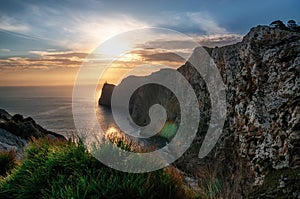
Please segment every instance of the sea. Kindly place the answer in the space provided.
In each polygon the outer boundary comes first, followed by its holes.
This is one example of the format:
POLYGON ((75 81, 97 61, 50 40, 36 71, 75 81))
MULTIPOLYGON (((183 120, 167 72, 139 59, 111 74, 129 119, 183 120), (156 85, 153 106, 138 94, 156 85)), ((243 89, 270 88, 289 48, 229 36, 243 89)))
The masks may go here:
MULTIPOLYGON (((72 102, 73 86, 41 86, 19 87, 13 87, 0 87, 0 109, 4 109, 12 115, 16 114, 20 114, 26 117, 31 117, 41 126, 46 129, 60 134, 68 138, 78 137, 77 131, 74 123, 72 109, 72 102)), ((124 136, 140 146, 145 147, 145 146, 161 148, 167 144, 166 140, 158 137, 146 138, 137 138, 127 135, 119 128, 114 119, 110 108, 99 106, 95 104, 97 120, 100 126, 107 135, 110 134, 114 137, 115 135, 124 136)), ((97 95, 100 97, 101 92, 99 90, 97 95)), ((97 103, 97 98, 94 102, 97 103)))
MULTIPOLYGON (((39 124, 46 129, 63 135, 66 137, 76 135, 76 129, 74 123, 72 111, 72 96, 73 86, 31 86, 29 87, 0 87, 0 108, 8 111, 11 115, 20 114, 26 117, 31 117, 39 124)), ((110 109, 102 106, 96 106, 97 117, 101 126, 106 129, 115 127, 114 120, 110 109)))

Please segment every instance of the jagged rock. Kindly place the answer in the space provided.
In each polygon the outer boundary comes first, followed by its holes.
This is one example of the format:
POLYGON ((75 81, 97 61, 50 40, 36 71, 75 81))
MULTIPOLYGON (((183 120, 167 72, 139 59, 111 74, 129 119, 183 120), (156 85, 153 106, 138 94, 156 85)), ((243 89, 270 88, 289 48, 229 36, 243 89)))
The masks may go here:
POLYGON ((38 125, 31 117, 25 118, 21 114, 16 114, 12 117, 9 113, 2 109, 0 109, 0 150, 14 150, 17 154, 17 158, 21 158, 23 154, 23 149, 31 139, 32 137, 37 138, 43 137, 56 138, 65 140, 65 137, 59 134, 49 131, 38 125))
POLYGON ((11 133, 3 129, 0 129, 0 151, 11 151, 11 150, 16 152, 17 156, 18 159, 22 159, 23 153, 23 148, 27 145, 27 141, 26 140, 14 135, 11 133))
POLYGON ((6 111, 2 109, 0 109, 0 117, 1 121, 6 121, 10 119, 11 117, 11 115, 6 111))

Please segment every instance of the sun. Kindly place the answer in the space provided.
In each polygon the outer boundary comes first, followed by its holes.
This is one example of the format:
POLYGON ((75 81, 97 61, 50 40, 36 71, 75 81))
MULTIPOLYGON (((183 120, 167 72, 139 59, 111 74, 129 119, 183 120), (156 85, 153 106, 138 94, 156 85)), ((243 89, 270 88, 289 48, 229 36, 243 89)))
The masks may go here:
POLYGON ((129 42, 124 39, 117 38, 113 38, 102 44, 99 49, 99 53, 107 57, 115 58, 120 56, 129 51, 133 48, 132 47, 129 42))

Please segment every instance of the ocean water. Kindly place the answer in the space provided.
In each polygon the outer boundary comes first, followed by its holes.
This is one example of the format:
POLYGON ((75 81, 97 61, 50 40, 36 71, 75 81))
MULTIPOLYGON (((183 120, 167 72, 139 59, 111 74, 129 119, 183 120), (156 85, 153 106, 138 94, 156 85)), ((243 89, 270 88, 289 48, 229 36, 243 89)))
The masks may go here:
MULTIPOLYGON (((77 131, 74 123, 72 109, 72 96, 73 86, 52 86, 50 87, 0 87, 0 108, 4 109, 12 115, 19 113, 25 117, 31 117, 39 124, 46 129, 63 135, 67 138, 77 136, 77 131)), ((115 122, 111 110, 108 108, 96 105, 96 114, 98 123, 107 136, 114 136, 112 137, 124 136, 135 143, 140 147, 161 148, 167 144, 166 140, 158 137, 146 138, 136 138, 123 133, 115 122)), ((93 139, 95 138, 91 137, 89 138, 93 139)), ((88 119, 84 118, 86 119, 88 123, 88 119)))
MULTIPOLYGON (((24 115, 24 117, 31 117, 39 124, 43 127, 49 130, 63 135, 67 137, 76 134, 76 129, 74 123, 72 111, 72 94, 73 86, 54 86, 46 87, 0 87, 0 108, 7 110, 11 115, 18 113, 24 115)), ((110 109, 100 106, 96 108, 97 117, 101 126, 105 129, 116 127, 110 109)))

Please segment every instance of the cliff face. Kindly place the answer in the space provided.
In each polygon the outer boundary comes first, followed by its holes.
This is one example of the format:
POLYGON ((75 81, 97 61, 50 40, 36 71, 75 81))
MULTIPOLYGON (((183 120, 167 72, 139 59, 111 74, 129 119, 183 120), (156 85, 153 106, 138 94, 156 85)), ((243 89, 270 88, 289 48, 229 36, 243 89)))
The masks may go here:
MULTIPOLYGON (((300 165, 299 130, 299 125, 300 79, 300 33, 267 27, 258 27, 251 30, 239 44, 211 50, 211 56, 215 61, 221 73, 223 80, 227 87, 227 109, 229 113, 227 118, 228 126, 226 130, 230 131, 238 145, 238 155, 249 160, 251 169, 256 172, 256 184, 262 184, 264 170, 269 168, 278 169, 300 165)), ((184 75, 186 69, 182 68, 182 72, 184 75)))
POLYGON ((111 105, 111 98, 113 90, 115 86, 116 85, 105 83, 104 84, 102 88, 101 96, 98 102, 100 106, 101 105, 110 107, 111 105))
MULTIPOLYGON (((272 173, 287 170, 292 170, 300 166, 300 74, 300 32, 285 30, 263 26, 255 27, 244 37, 242 42, 233 45, 207 50, 217 65, 226 87, 227 115, 222 135, 214 149, 206 158, 202 159, 196 157, 204 137, 210 115, 210 105, 209 94, 202 78, 188 62, 177 70, 192 84, 198 98, 202 121, 196 138, 190 150, 175 163, 179 168, 192 175, 201 177, 201 170, 208 165, 217 170, 217 175, 226 181, 225 186, 230 187, 230 191, 244 197, 256 186, 264 186, 272 173)), ((147 121, 147 107, 142 104, 152 104, 155 100, 170 99, 164 106, 171 112, 171 119, 176 123, 180 109, 173 104, 175 96, 171 97, 168 91, 161 89, 141 88, 133 95, 131 102, 131 112, 134 120, 141 123, 147 121), (151 92, 152 97, 147 94, 147 90, 151 92)), ((275 187, 273 192, 268 194, 283 195, 290 194, 296 197, 300 197, 299 184, 299 175, 292 178, 283 173, 274 178, 275 187), (282 185, 282 179, 285 179, 284 185, 282 185)), ((231 194, 227 196, 235 197, 231 194)))

